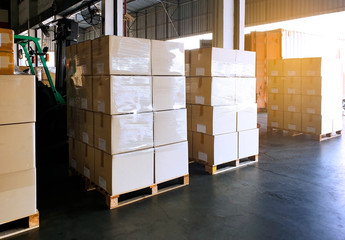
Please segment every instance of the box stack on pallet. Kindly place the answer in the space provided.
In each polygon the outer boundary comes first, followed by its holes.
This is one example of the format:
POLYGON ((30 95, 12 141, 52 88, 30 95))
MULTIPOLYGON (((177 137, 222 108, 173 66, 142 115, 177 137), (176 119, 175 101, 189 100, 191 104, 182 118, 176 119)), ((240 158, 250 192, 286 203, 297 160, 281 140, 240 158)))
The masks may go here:
POLYGON ((31 75, 22 75, 14 74, 13 35, 13 30, 0 29, 0 75, 0 179, 0 226, 1 224, 0 238, 11 235, 38 227, 38 214, 36 206, 36 184, 35 151, 35 122, 36 118, 35 89, 35 76, 31 75), (26 224, 21 228, 17 228, 16 223, 23 220, 26 224), (11 228, 16 225, 16 229, 11 228))
POLYGON ((268 102, 268 129, 282 129, 294 133, 305 133, 314 135, 319 140, 331 137, 333 133, 340 134, 342 129, 342 81, 339 61, 335 60, 322 58, 306 58, 302 59, 290 59, 269 61, 269 82, 268 89, 269 93, 268 102))
POLYGON ((72 63, 69 70, 70 74, 68 81, 68 101, 75 107, 90 109, 91 111, 80 110, 70 111, 68 125, 70 140, 70 165, 106 196, 107 204, 111 209, 133 201, 121 201, 120 197, 127 193, 143 189, 149 190, 148 194, 136 200, 156 194, 160 192, 160 183, 176 179, 184 180, 180 187, 188 184, 187 122, 185 104, 184 50, 181 44, 142 39, 106 36, 91 41, 92 62, 90 70, 91 77, 87 77, 87 68, 81 64, 79 60, 85 51, 79 53, 78 48, 82 43, 68 48, 68 57, 72 63))
POLYGON ((255 53, 235 50, 215 48, 203 48, 190 51, 190 77, 187 78, 187 100, 189 113, 188 116, 188 125, 189 135, 192 135, 192 159, 205 165, 205 170, 211 174, 221 172, 230 168, 224 168, 220 170, 225 164, 234 167, 240 166, 244 159, 249 157, 254 160, 258 160, 258 147, 259 131, 257 128, 257 107, 256 102, 255 53))

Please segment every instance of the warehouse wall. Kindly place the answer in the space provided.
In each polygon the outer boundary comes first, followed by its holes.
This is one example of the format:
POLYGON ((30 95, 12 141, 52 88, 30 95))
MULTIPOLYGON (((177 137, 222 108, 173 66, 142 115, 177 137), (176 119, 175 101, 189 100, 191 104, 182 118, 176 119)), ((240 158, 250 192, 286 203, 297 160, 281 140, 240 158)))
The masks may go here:
POLYGON ((173 25, 169 20, 165 11, 161 4, 156 5, 140 11, 136 13, 132 13, 130 14, 137 19, 133 22, 128 24, 128 35, 134 37, 153 39, 163 40, 192 35, 207 33, 212 32, 212 1, 206 0, 182 0, 178 1, 175 1, 175 4, 165 4, 172 21, 173 25))
POLYGON ((246 0, 246 26, 252 26, 293 19, 335 12, 345 11, 345 1, 341 0, 246 0))

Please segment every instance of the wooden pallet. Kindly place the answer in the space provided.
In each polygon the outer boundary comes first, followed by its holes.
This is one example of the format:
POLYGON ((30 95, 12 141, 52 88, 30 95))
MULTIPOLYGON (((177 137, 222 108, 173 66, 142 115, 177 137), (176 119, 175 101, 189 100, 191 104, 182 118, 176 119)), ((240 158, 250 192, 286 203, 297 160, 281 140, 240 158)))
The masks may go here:
POLYGON ((284 129, 274 128, 271 127, 267 129, 269 133, 270 132, 287 132, 289 136, 296 136, 303 135, 303 134, 312 136, 315 140, 320 141, 321 141, 332 139, 341 136, 342 132, 343 131, 337 131, 334 133, 330 133, 318 135, 313 134, 309 133, 296 131, 292 130, 288 130, 284 129))
POLYGON ((88 191, 96 190, 106 197, 106 204, 109 209, 113 209, 133 203, 153 196, 185 186, 189 184, 189 175, 187 175, 173 179, 160 183, 156 184, 129 192, 124 193, 119 195, 112 195, 108 193, 103 189, 92 182, 87 178, 78 172, 74 169, 70 168, 70 175, 75 175, 81 177, 85 182, 85 189, 88 191))
POLYGON ((35 229, 39 227, 39 214, 37 210, 36 213, 32 215, 12 221, 0 225, 0 239, 4 239, 10 237, 35 229))
POLYGON ((218 165, 211 165, 208 163, 207 162, 195 159, 192 161, 205 165, 205 171, 210 174, 213 175, 229 171, 233 170, 246 166, 253 164, 257 162, 258 162, 258 155, 254 155, 247 158, 239 159, 234 160, 227 163, 222 164, 218 165))
POLYGON ((148 187, 147 187, 126 193, 118 195, 113 195, 113 196, 108 193, 103 189, 97 186, 96 187, 97 190, 106 197, 106 203, 109 209, 113 209, 130 204, 134 203, 141 200, 160 194, 179 188, 189 185, 189 174, 184 176, 180 177, 167 181, 158 184, 154 184, 148 187), (124 200, 120 199, 126 195, 130 195, 130 197, 127 196, 127 199, 124 200))

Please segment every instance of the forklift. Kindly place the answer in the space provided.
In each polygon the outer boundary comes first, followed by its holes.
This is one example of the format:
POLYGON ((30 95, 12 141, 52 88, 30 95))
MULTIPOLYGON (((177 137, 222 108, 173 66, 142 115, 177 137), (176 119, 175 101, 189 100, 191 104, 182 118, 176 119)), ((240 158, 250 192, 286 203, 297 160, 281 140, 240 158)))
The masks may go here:
MULTIPOLYGON (((77 42, 78 32, 78 23, 72 20, 63 18, 56 21, 57 26, 54 39, 57 43, 56 78, 54 84, 46 62, 48 47, 41 48, 38 38, 28 36, 14 35, 14 42, 20 46, 23 50, 19 50, 19 58, 23 57, 22 51, 24 51, 29 69, 27 69, 31 74, 36 75, 36 139, 37 159, 46 159, 53 152, 63 152, 67 150, 67 142, 66 89, 66 57, 65 53, 66 47, 77 42), (37 77, 33 63, 35 56, 39 57, 48 80, 50 86, 43 84, 37 77), (30 47, 30 43, 33 43, 36 49, 35 51, 30 47)), ((44 35, 49 36, 48 29, 45 25, 39 25, 44 35)), ((41 163, 37 162, 38 166, 41 163)))

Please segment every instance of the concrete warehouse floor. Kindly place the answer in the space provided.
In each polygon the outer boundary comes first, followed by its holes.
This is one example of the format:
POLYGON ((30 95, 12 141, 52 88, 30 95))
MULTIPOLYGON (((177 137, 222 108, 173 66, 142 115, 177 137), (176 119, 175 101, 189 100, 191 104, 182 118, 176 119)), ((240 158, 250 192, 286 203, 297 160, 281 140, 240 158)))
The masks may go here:
POLYGON ((345 240, 345 137, 339 137, 320 143, 305 135, 294 137, 277 133, 267 136, 265 125, 266 114, 260 114, 259 121, 261 123, 259 163, 251 166, 213 176, 207 175, 202 166, 195 164, 190 165, 191 180, 189 186, 110 211, 106 209, 104 197, 95 191, 87 192, 83 190, 83 183, 77 177, 67 177, 66 164, 50 158, 58 158, 59 153, 45 160, 54 163, 54 167, 42 164, 38 173, 38 208, 40 212, 40 229, 19 236, 14 239, 47 239, 51 240, 72 239, 196 239, 295 239, 345 240))

